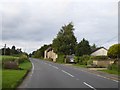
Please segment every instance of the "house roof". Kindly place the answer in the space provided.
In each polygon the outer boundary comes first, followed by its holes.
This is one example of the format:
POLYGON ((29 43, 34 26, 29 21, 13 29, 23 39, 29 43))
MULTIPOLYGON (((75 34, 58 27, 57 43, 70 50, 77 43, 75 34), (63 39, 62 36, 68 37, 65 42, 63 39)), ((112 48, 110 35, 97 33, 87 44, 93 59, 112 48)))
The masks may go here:
POLYGON ((47 51, 47 52, 53 49, 52 48, 52 47, 48 47, 45 51, 47 51))
POLYGON ((92 49, 92 53, 97 51, 98 50, 103 48, 103 49, 107 50, 107 49, 103 47, 98 47, 100 48, 97 48, 93 50, 92 49))

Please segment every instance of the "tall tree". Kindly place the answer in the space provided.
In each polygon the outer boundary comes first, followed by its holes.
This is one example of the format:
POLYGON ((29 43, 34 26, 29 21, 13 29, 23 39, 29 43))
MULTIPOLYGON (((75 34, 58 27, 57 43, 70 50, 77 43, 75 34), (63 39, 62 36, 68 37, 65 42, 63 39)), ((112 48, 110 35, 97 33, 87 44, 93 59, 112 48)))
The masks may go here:
POLYGON ((94 51, 97 47, 94 43, 91 47, 91 50, 94 51))
POLYGON ((74 29, 74 25, 71 23, 70 23, 67 25, 62 26, 62 27, 58 33, 56 38, 54 38, 52 46, 54 51, 59 54, 61 54, 70 55, 75 53, 75 47, 77 43, 76 41, 77 41, 75 36, 74 35, 74 31, 73 33, 74 29))
POLYGON ((89 55, 91 52, 91 48, 89 44, 89 41, 88 41, 83 38, 83 40, 79 43, 78 44, 76 47, 76 54, 75 52, 76 56, 89 55))
POLYGON ((16 54, 16 47, 14 46, 12 46, 11 50, 11 54, 16 54))

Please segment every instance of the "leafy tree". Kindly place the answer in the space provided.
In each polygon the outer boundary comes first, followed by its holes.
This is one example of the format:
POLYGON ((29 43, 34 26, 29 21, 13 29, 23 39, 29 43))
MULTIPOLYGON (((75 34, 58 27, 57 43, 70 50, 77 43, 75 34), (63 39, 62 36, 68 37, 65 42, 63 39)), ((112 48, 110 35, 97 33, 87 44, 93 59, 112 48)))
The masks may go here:
POLYGON ((9 47, 7 48, 6 49, 4 48, 3 47, 0 51, 2 55, 10 55, 10 51, 11 51, 9 47), (4 49, 5 49, 5 52, 4 54, 4 49))
POLYGON ((52 46, 54 51, 59 54, 70 55, 75 53, 75 47, 77 43, 76 42, 76 37, 74 35, 74 31, 73 33, 74 29, 74 25, 71 23, 70 23, 67 25, 62 26, 62 27, 58 33, 56 38, 54 38, 52 46))
POLYGON ((51 46, 51 44, 49 45, 44 45, 39 49, 35 51, 32 51, 34 52, 30 55, 36 58, 44 58, 44 52, 47 48, 51 46))
POLYGON ((96 49, 97 47, 94 43, 91 47, 91 49, 92 51, 96 49))
POLYGON ((83 38, 83 40, 79 43, 78 44, 76 47, 76 54, 75 52, 76 56, 78 56, 89 55, 91 52, 91 48, 88 41, 83 38))
POLYGON ((116 44, 112 45, 109 49, 107 54, 109 56, 107 57, 114 58, 120 58, 120 44, 116 44))
POLYGON ((12 56, 14 54, 18 54, 15 46, 12 46, 11 51, 12 56))

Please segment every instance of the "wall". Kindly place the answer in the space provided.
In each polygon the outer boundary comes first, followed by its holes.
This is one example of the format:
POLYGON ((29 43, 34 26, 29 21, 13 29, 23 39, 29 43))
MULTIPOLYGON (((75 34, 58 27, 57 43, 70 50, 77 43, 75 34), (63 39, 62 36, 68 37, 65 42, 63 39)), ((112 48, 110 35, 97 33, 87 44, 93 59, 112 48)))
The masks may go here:
POLYGON ((113 64, 115 60, 93 60, 93 64, 98 66, 101 67, 109 67, 107 66, 113 64))

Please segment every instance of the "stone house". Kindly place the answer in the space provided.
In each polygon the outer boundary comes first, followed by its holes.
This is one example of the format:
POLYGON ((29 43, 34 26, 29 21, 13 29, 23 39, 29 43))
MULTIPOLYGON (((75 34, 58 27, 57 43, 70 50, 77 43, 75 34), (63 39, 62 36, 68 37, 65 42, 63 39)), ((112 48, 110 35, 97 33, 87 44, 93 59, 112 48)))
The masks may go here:
POLYGON ((56 63, 56 59, 58 58, 58 55, 53 51, 52 47, 47 48, 44 52, 44 59, 52 59, 54 63, 55 61, 56 63))

